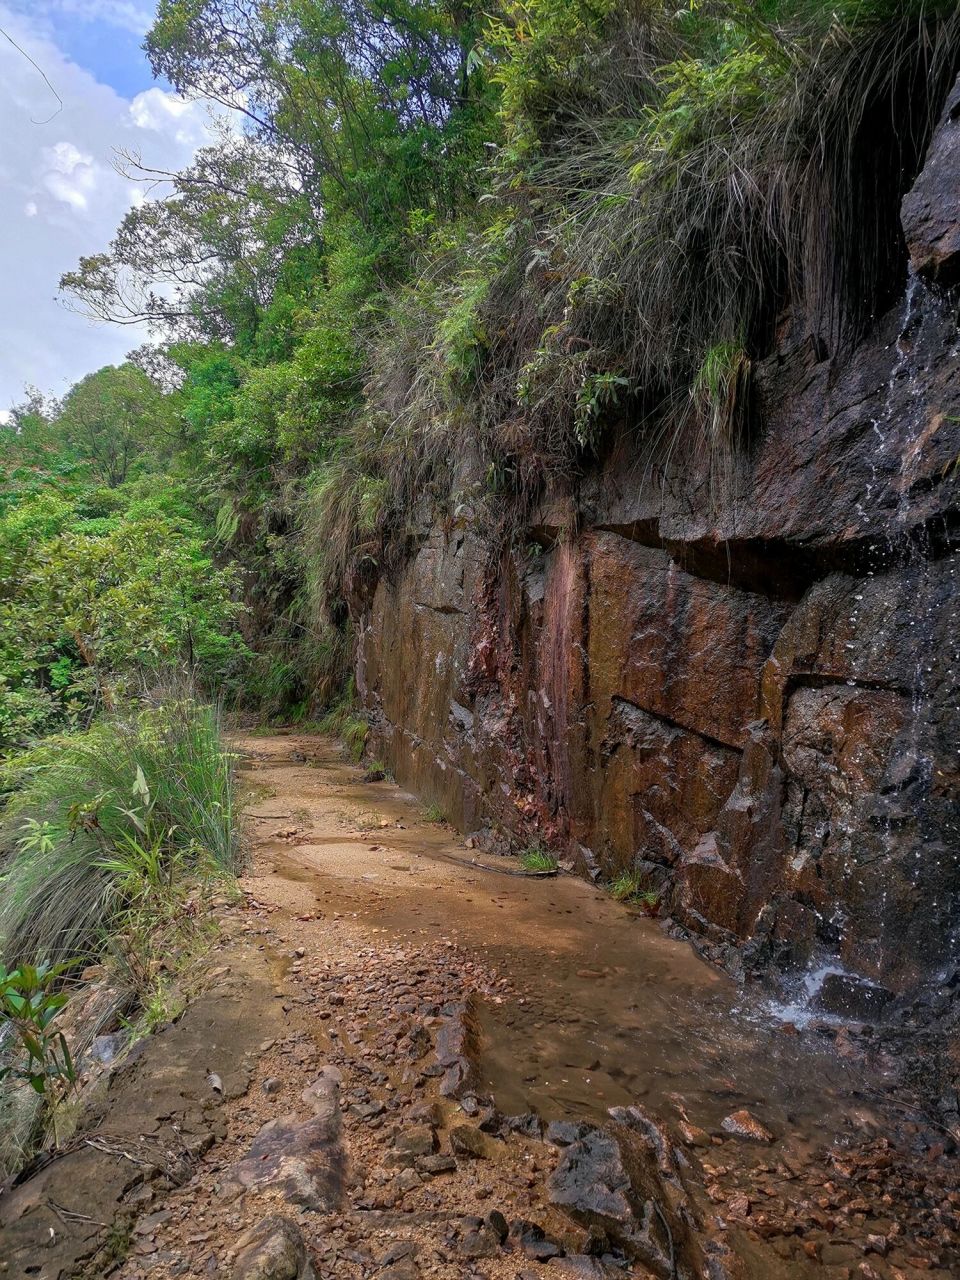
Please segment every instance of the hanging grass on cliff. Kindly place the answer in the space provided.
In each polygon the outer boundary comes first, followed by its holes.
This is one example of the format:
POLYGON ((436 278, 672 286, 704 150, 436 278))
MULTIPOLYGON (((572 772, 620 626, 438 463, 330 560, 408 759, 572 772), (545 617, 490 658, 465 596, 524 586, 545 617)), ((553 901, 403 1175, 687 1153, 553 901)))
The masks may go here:
POLYGON ((508 533, 544 490, 565 491, 619 439, 643 469, 678 464, 714 487, 749 448, 756 429, 753 375, 787 325, 823 359, 854 343, 902 290, 907 261, 898 212, 960 63, 960 7, 950 3, 886 0, 829 7, 810 3, 705 3, 682 10, 663 5, 527 0, 502 8, 486 29, 481 56, 500 97, 486 197, 423 241, 411 276, 369 328, 365 406, 346 423, 334 459, 319 466, 302 511, 305 544, 332 584, 350 579, 358 589, 405 554, 414 524, 428 514, 455 521, 460 510, 508 533))
MULTIPOLYGON (((681 445, 691 467, 723 459, 743 446, 752 365, 769 353, 786 315, 826 355, 855 340, 901 290, 906 261, 898 211, 960 61, 960 11, 953 3, 701 4, 682 12, 658 6, 530 0, 508 6, 489 31, 489 57, 500 85, 504 143, 494 173, 491 232, 463 244, 465 263, 430 309, 445 318, 421 335, 422 357, 402 387, 395 383, 403 331, 384 330, 372 388, 387 409, 383 451, 409 436, 408 470, 422 488, 429 420, 446 426, 433 449, 434 464, 449 476, 479 447, 516 488, 569 484, 603 450, 613 424, 625 424, 651 463, 681 445), (453 414, 443 372, 464 333, 448 334, 467 281, 477 304, 469 319, 473 373, 459 396, 466 413, 453 414)), ((422 288, 431 299, 436 289, 434 263, 426 262, 422 288)))

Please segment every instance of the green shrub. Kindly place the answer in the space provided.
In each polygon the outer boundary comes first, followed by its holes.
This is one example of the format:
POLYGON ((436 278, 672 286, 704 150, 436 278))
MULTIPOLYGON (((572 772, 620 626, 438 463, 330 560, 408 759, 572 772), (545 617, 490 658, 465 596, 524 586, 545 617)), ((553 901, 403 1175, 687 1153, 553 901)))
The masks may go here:
POLYGON ((9 965, 39 958, 54 961, 94 954, 130 905, 131 873, 120 864, 140 851, 141 870, 152 859, 155 878, 213 865, 225 872, 234 870, 238 856, 231 757, 222 748, 216 711, 180 697, 155 707, 104 717, 85 733, 51 739, 8 768, 6 781, 11 790, 0 827, 0 960, 9 965))
POLYGON ((18 1040, 24 1056, 20 1063, 0 1067, 0 1082, 9 1077, 26 1081, 35 1092, 45 1098, 52 1098, 58 1090, 76 1083, 77 1072, 66 1038, 54 1024, 58 1014, 68 1002, 68 995, 56 989, 66 966, 43 963, 36 965, 24 964, 9 972, 0 964, 0 1033, 9 1028, 18 1040))

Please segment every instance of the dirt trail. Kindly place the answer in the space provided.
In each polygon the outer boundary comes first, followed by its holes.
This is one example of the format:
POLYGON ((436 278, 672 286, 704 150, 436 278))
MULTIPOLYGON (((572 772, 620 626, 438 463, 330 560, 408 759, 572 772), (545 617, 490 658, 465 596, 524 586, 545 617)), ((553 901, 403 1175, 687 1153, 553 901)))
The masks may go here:
MULTIPOLYGON (((192 1165, 185 1178, 144 1176, 104 1153, 108 1204, 64 1190, 71 1180, 67 1161, 57 1161, 59 1203, 87 1218, 83 1245, 67 1249, 69 1229, 56 1222, 57 1246, 28 1265, 29 1239, 39 1246, 47 1218, 0 1208, 19 1231, 20 1251, 0 1274, 50 1280, 83 1273, 76 1261, 103 1243, 111 1205, 132 1219, 125 1260, 110 1265, 103 1251, 85 1273, 123 1278, 233 1276, 239 1237, 271 1211, 296 1220, 321 1278, 385 1280, 707 1274, 685 1261, 676 1223, 698 1222, 715 1277, 750 1280, 813 1276, 881 1280, 956 1275, 958 1197, 948 1163, 928 1159, 919 1168, 901 1161, 870 1098, 882 1080, 883 1064, 867 1064, 843 1039, 793 1033, 659 927, 570 876, 535 880, 507 873, 510 864, 472 853, 449 827, 426 822, 415 801, 388 781, 367 783, 334 742, 302 735, 278 734, 238 741, 249 798, 243 904, 223 908, 225 937, 207 997, 143 1050, 139 1079, 180 1071, 154 1126, 191 1129, 192 1165), (661 1152, 658 1190, 679 1212, 662 1259, 638 1230, 640 1261, 628 1266, 607 1231, 616 1178, 596 1162, 582 1177, 606 1176, 604 1218, 560 1210, 553 1173, 568 1167, 579 1120, 609 1125, 608 1108, 638 1104, 670 1124, 669 1157, 661 1152), (746 1110, 762 1141, 729 1133, 723 1121, 746 1110)), ((109 1090, 135 1110, 136 1077, 125 1067, 109 1090)), ((20 1190, 21 1200, 44 1201, 35 1180, 20 1190)))

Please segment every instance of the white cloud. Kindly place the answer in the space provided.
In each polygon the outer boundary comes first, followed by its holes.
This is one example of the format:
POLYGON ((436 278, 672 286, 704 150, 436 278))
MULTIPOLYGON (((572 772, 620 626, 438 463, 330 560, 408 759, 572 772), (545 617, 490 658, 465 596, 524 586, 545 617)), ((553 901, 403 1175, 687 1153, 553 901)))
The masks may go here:
POLYGON ((29 8, 31 15, 54 24, 57 17, 76 18, 88 22, 104 23, 139 36, 145 34, 154 21, 156 5, 151 0, 80 0, 31 0, 29 8))
POLYGON ((98 184, 98 166, 94 165, 93 155, 81 153, 74 144, 68 141, 62 141, 42 150, 42 185, 56 199, 78 210, 86 210, 98 184))
MULTIPOLYGON (((87 371, 118 360, 146 338, 143 329, 95 325, 66 309, 56 298, 59 276, 75 267, 80 257, 105 249, 128 207, 144 195, 113 168, 117 149, 140 153, 145 164, 168 170, 181 169, 208 138, 206 108, 156 87, 127 100, 66 57, 38 21, 13 12, 9 0, 0 0, 0 23, 45 72, 63 100, 63 108, 50 120, 51 96, 38 71, 14 48, 0 40, 0 224, 5 228, 0 247, 0 407, 22 400, 25 385, 32 384, 58 396, 87 371)), ((116 0, 55 0, 62 9, 140 21, 148 6, 116 0)), ((54 0, 46 0, 37 7, 49 11, 54 0)))
POLYGON ((187 100, 172 92, 153 87, 136 95, 130 105, 130 117, 137 128, 171 137, 182 146, 197 148, 209 139, 210 112, 206 105, 196 100, 187 100))

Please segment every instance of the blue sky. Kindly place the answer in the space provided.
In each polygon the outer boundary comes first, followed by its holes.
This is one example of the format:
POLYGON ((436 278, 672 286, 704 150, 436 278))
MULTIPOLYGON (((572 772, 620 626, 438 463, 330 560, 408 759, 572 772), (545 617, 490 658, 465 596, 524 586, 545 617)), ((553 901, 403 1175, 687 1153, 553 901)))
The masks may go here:
POLYGON ((96 325, 69 310, 56 295, 60 274, 75 267, 80 256, 104 250, 124 214, 144 193, 114 170, 115 152, 121 148, 141 154, 145 163, 170 170, 182 169, 209 138, 210 113, 205 104, 183 102, 167 85, 154 83, 140 44, 153 19, 154 0, 0 0, 0 26, 37 63, 64 102, 61 110, 35 67, 5 40, 0 39, 0 220, 5 232, 0 239, 0 413, 22 399, 26 385, 59 396, 79 377, 107 363, 116 363, 148 336, 140 329, 96 325))
POLYGON ((154 83, 147 60, 141 48, 144 36, 152 23, 155 6, 142 0, 7 0, 7 8, 29 22, 34 31, 51 39, 64 55, 125 98, 131 98, 154 83))

